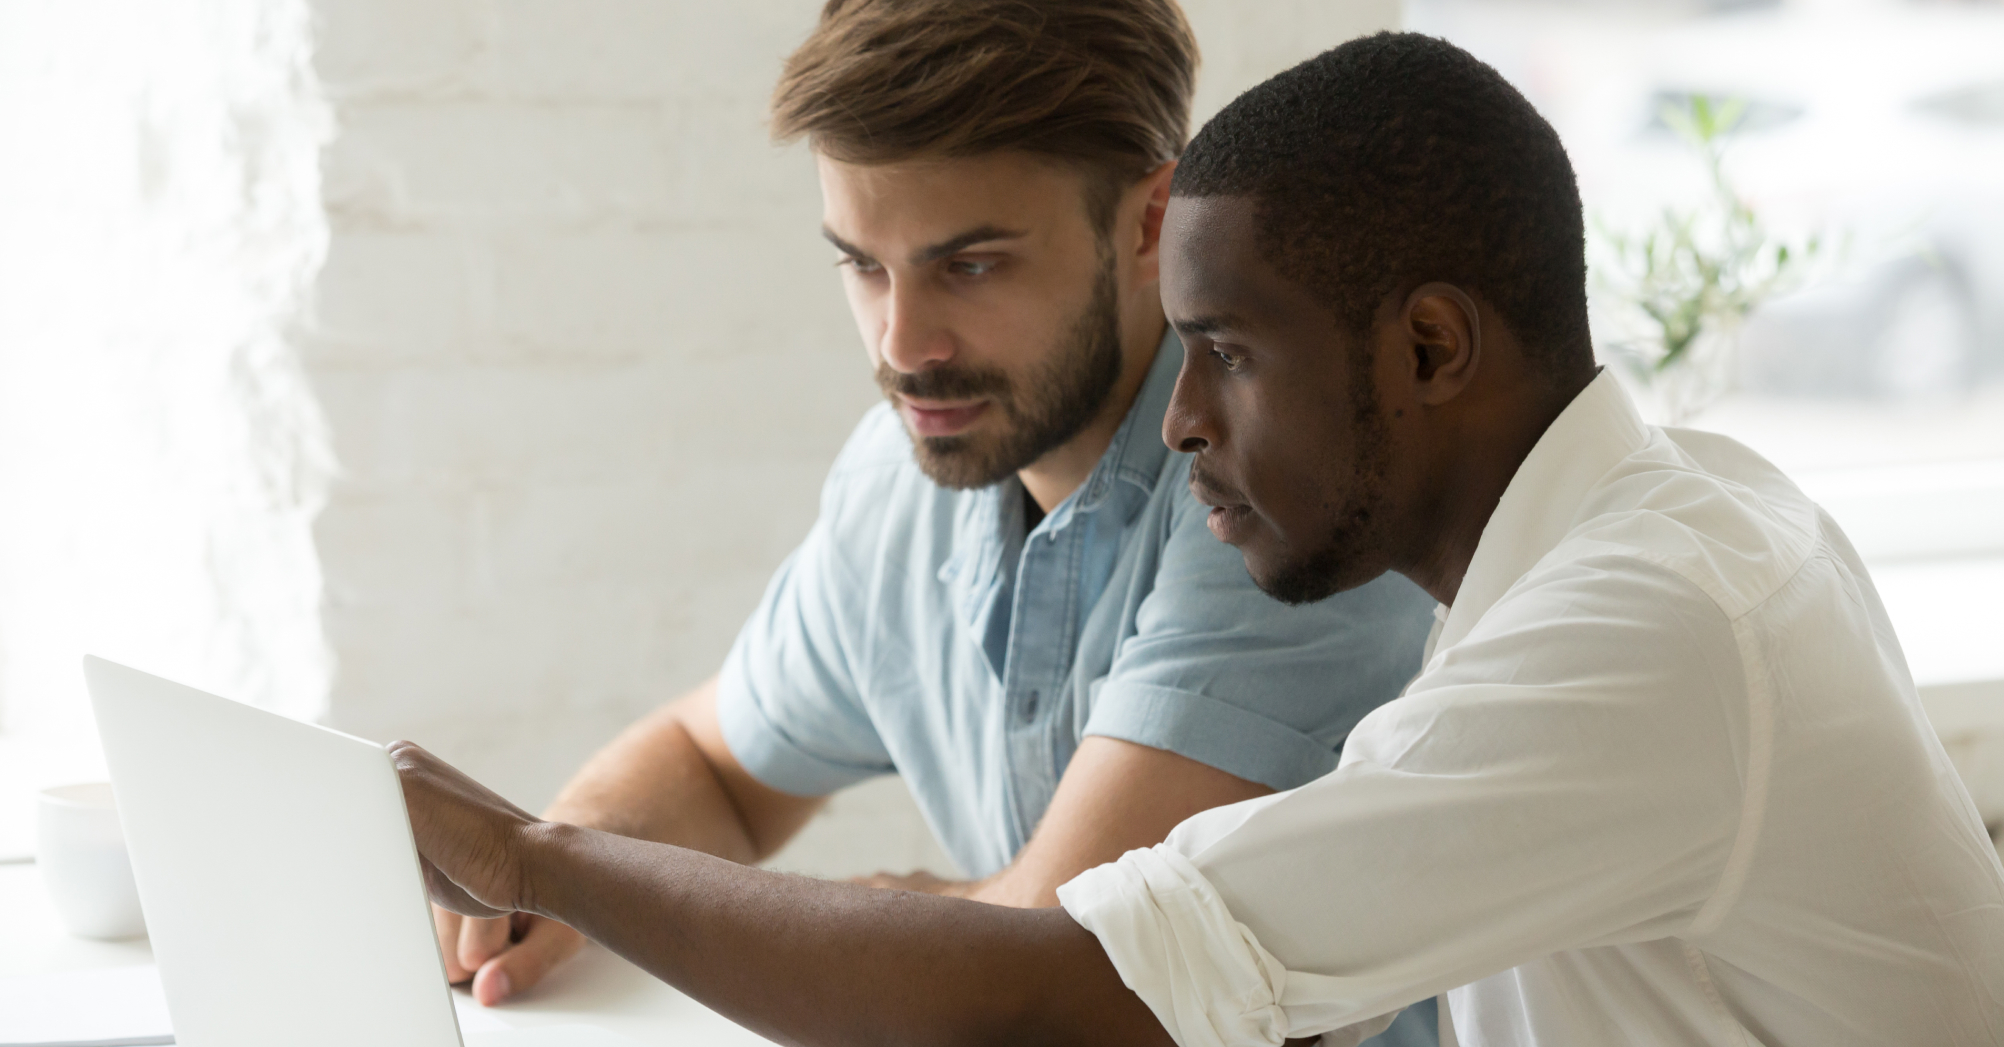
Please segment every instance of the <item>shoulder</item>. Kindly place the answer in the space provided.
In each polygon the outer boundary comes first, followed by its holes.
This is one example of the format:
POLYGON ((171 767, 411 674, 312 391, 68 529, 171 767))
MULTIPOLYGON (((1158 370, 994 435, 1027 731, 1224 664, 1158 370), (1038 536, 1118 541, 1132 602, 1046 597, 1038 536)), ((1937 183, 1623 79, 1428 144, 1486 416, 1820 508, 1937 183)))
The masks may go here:
POLYGON ((894 409, 887 403, 879 403, 868 410, 850 434, 831 469, 830 478, 865 480, 877 474, 896 473, 907 467, 913 472, 918 472, 912 457, 911 439, 894 409))
POLYGON ((1435 739, 1455 751, 1481 753, 1484 759, 1530 759, 1540 762, 1589 762, 1619 776, 1662 765, 1662 753, 1678 753, 1685 770, 1703 766, 1728 781, 1736 759, 1745 757, 1751 677, 1732 621, 1712 596, 1676 570, 1621 550, 1609 548, 1542 564, 1522 578, 1457 641, 1437 651, 1394 709, 1383 710, 1362 752, 1384 758, 1435 739))
POLYGON ((896 412, 887 404, 879 404, 870 409, 857 424, 828 472, 822 491, 822 517, 841 517, 860 511, 872 518, 881 518, 887 507, 910 504, 914 499, 945 493, 925 476, 914 460, 911 440, 896 412))
POLYGON ((1584 503, 1574 527, 1544 562, 1553 565, 1593 558, 1605 565, 1624 560, 1632 566, 1616 575, 1639 583, 1660 571, 1672 573, 1710 600, 1729 618, 1737 618, 1772 597, 1817 551, 1821 540, 1818 509, 1779 470, 1742 445, 1716 434, 1669 429, 1602 479, 1584 503))
POLYGON ((1530 648, 1599 647, 1618 660, 1681 647, 1687 655, 1692 641, 1730 646, 1731 615, 1703 574, 1668 558, 1622 543, 1585 537, 1569 540, 1511 587, 1469 632, 1469 641, 1487 636, 1508 637, 1512 644, 1530 648), (1630 649, 1624 644, 1608 645, 1616 635, 1646 646, 1630 649))

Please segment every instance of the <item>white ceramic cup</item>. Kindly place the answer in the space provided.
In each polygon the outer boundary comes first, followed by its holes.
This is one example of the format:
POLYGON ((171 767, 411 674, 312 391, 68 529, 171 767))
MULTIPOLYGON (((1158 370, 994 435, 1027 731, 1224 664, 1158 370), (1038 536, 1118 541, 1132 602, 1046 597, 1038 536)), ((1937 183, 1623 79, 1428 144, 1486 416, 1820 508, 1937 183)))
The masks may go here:
POLYGON ((84 783, 47 788, 37 794, 37 864, 61 923, 74 935, 107 941, 145 935, 145 926, 110 783, 84 783))

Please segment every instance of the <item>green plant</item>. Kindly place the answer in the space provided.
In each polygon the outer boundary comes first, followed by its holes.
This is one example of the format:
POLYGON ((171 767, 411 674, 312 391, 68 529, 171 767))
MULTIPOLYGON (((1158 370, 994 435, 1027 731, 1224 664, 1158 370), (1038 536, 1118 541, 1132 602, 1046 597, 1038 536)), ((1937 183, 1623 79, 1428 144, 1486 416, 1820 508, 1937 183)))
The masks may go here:
POLYGON ((1812 235, 1796 246, 1772 236, 1729 179, 1724 163, 1727 143, 1747 112, 1742 100, 1718 101, 1696 94, 1681 104, 1665 104, 1661 119, 1701 156, 1708 178, 1708 193, 1695 208, 1665 207, 1657 223, 1638 237, 1600 229, 1614 265, 1603 281, 1620 300, 1647 318, 1648 344, 1633 347, 1643 379, 1652 379, 1684 362, 1703 333, 1731 334, 1750 312, 1774 296, 1799 286, 1809 265, 1821 252, 1820 238, 1812 235))

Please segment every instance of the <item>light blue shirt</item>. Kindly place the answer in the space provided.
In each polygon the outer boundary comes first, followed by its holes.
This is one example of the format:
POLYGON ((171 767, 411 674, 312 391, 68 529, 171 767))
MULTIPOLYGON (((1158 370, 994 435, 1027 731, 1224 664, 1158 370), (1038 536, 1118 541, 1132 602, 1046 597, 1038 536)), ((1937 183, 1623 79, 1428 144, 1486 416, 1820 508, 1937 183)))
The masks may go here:
POLYGON ((1299 786, 1334 769, 1347 731, 1370 710, 1394 697, 1418 670, 1435 602, 1396 574, 1310 606, 1289 608, 1258 591, 1236 550, 1215 540, 1186 484, 1190 457, 1164 447, 1159 430, 1184 352, 1174 335, 1167 336, 1127 417, 1086 483, 1024 535, 1024 488, 1016 478, 973 492, 940 488, 915 465, 909 435, 889 404, 872 409, 855 430, 824 484, 820 516, 802 545, 781 566, 726 659, 718 697, 723 733, 736 759, 767 786, 796 795, 821 795, 875 775, 902 773, 935 834, 966 874, 981 878, 1002 869, 1028 841, 1081 739, 1096 734, 1163 749, 1280 790, 1299 786))

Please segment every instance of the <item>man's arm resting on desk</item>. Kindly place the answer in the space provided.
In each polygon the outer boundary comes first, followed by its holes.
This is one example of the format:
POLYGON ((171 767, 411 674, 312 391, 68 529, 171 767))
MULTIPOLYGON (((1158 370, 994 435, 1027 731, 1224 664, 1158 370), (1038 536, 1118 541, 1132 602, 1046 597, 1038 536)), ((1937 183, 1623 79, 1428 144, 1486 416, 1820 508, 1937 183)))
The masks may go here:
POLYGON ((1159 844, 1178 823, 1204 810, 1269 794, 1274 790, 1172 752, 1108 737, 1086 737, 1065 770, 1051 804, 1029 842, 1011 865, 991 877, 973 882, 944 881, 922 874, 899 876, 880 874, 862 882, 872 886, 922 891, 1005 905, 1044 908, 1057 905, 1056 888, 1091 867, 1113 861, 1128 850, 1159 844))
MULTIPOLYGON (((774 852, 803 825, 822 801, 780 793, 758 782, 737 762, 723 739, 716 711, 716 677, 712 677, 685 696, 635 723, 586 763, 547 811, 550 819, 705 852, 734 862, 752 863, 774 852)), ((446 908, 434 910, 451 982, 474 978, 474 993, 488 1005, 537 983, 550 969, 579 950, 584 938, 564 924, 525 913, 494 919, 465 919, 446 908)))
POLYGON ((496 917, 523 910, 569 924, 726 1016, 781 1042, 804 1044, 1018 1044, 1166 1045, 1171 1040, 1139 997, 1126 988, 1095 938, 1059 909, 1027 910, 794 877, 748 868, 693 851, 532 818, 409 742, 392 745, 433 900, 471 916, 496 917))

